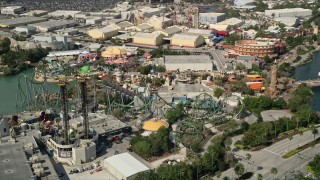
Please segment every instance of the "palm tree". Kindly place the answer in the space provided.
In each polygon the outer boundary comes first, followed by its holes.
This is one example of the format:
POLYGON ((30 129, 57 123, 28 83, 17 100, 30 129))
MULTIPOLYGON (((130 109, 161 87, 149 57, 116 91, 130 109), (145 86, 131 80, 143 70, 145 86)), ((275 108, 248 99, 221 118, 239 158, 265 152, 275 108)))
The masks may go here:
POLYGON ((249 161, 251 158, 252 157, 250 153, 247 153, 246 156, 247 161, 248 159, 246 171, 248 171, 248 167, 249 161))
MULTIPOLYGON (((271 174, 272 172, 273 176, 278 173, 278 172, 277 168, 273 167, 271 169, 271 174)), ((273 178, 274 180, 274 177, 273 178)))
POLYGON ((235 173, 238 175, 238 180, 239 178, 242 174, 243 174, 245 170, 243 164, 239 163, 237 163, 234 168, 235 173))
POLYGON ((312 133, 314 137, 314 142, 315 140, 316 135, 320 134, 319 133, 318 129, 313 125, 312 128, 312 133))

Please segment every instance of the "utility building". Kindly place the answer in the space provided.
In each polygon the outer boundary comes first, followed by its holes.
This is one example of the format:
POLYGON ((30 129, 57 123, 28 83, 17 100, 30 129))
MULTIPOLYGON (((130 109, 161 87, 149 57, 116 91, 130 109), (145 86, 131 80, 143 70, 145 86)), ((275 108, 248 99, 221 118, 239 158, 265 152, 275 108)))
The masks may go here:
POLYGON ((136 177, 138 173, 147 171, 150 169, 149 168, 130 154, 128 153, 123 153, 121 154, 115 155, 104 160, 104 165, 107 170, 115 177, 119 180, 132 180, 136 177))
MULTIPOLYGON (((225 13, 199 13, 199 23, 202 24, 215 24, 224 20, 225 20, 225 13)), ((194 19, 194 16, 193 17, 194 19)))
POLYGON ((155 46, 162 45, 163 43, 163 39, 164 35, 160 33, 145 33, 139 32, 134 35, 136 36, 133 36, 133 43, 136 44, 144 45, 149 46, 155 46))
POLYGON ((271 17, 304 17, 311 16, 312 14, 312 10, 308 9, 298 8, 291 8, 289 9, 279 9, 265 10, 265 15, 271 17))
POLYGON ((96 39, 102 39, 104 40, 112 38, 114 36, 118 35, 118 30, 113 27, 109 26, 106 27, 98 29, 93 29, 88 31, 88 34, 91 38, 96 39))
POLYGON ((213 63, 208 55, 166 55, 168 56, 164 56, 163 61, 159 60, 159 65, 164 65, 166 68, 166 70, 173 71, 177 70, 182 71, 186 71, 190 70, 195 71, 212 71, 213 67, 213 63))
POLYGON ((177 46, 186 47, 195 48, 200 46, 204 44, 205 42, 205 41, 204 37, 199 35, 193 34, 175 34, 171 39, 171 45, 173 46, 177 46))

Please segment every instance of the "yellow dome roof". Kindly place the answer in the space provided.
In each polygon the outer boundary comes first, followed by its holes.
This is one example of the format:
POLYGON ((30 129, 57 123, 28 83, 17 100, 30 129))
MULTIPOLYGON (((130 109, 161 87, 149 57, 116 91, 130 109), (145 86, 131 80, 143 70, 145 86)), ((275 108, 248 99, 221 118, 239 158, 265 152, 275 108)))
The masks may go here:
POLYGON ((162 127, 168 128, 169 126, 169 124, 164 120, 163 119, 159 120, 155 118, 153 118, 143 123, 143 127, 141 127, 145 130, 150 131, 156 131, 160 129, 162 127))
POLYGON ((113 57, 121 55, 126 55, 127 53, 128 52, 124 49, 120 48, 110 48, 106 49, 106 50, 102 52, 101 56, 104 57, 113 57))

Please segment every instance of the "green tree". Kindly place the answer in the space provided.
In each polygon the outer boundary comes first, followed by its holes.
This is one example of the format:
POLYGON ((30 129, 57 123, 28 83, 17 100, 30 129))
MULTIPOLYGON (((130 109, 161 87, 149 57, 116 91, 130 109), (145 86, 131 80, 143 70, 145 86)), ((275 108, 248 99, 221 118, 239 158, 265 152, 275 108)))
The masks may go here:
POLYGON ((146 158, 151 156, 151 152, 152 144, 146 141, 140 141, 138 142, 132 146, 133 151, 140 155, 141 156, 146 158))
POLYGON ((218 98, 222 96, 224 92, 224 90, 220 88, 215 88, 214 92, 214 96, 218 98))
POLYGON ((271 173, 274 175, 278 173, 278 172, 277 168, 273 167, 271 169, 271 173))
POLYGON ((308 165, 312 171, 313 175, 317 178, 315 179, 319 179, 320 177, 320 155, 316 155, 312 161, 308 163, 308 165))
POLYGON ((312 128, 312 133, 314 137, 314 142, 315 140, 316 135, 320 134, 319 133, 318 129, 313 125, 312 128))
POLYGON ((234 172, 237 174, 238 178, 239 179, 241 175, 243 175, 245 171, 243 164, 239 163, 237 163, 234 168, 234 172))
POLYGON ((267 63, 271 63, 273 61, 271 59, 268 55, 264 57, 264 62, 267 63))
POLYGON ((263 176, 260 174, 257 175, 257 180, 263 180, 263 176))

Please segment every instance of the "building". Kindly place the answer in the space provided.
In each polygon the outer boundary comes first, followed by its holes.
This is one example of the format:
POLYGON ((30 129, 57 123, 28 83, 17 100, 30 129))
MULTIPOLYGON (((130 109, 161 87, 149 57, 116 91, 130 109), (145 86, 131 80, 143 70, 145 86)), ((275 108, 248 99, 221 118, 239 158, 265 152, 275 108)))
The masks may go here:
POLYGON ((274 20, 275 22, 284 24, 287 27, 297 27, 300 23, 300 19, 296 17, 278 17, 274 18, 274 20))
POLYGON ((96 159, 96 145, 95 143, 90 141, 91 140, 81 140, 80 143, 80 145, 73 148, 72 149, 72 155, 73 163, 76 164, 81 164, 87 162, 89 162, 95 159, 96 159))
POLYGON ((298 8, 292 8, 288 9, 279 9, 265 10, 265 16, 272 17, 307 17, 312 15, 312 10, 308 9, 298 8))
POLYGON ((73 49, 74 44, 73 43, 70 39, 67 38, 67 36, 54 34, 38 34, 33 36, 33 41, 39 43, 42 48, 46 48, 48 47, 54 50, 60 50, 65 49, 63 50, 73 49))
POLYGON ((27 12, 19 15, 24 16, 37 16, 35 17, 43 16, 48 14, 48 11, 40 10, 35 10, 27 12))
POLYGON ((58 10, 50 13, 48 13, 48 16, 53 17, 59 17, 68 18, 70 17, 75 18, 75 15, 79 13, 81 13, 81 11, 74 11, 62 10, 58 10))
POLYGON ((71 28, 68 28, 64 29, 60 29, 55 31, 57 34, 69 36, 73 36, 74 35, 79 34, 79 29, 71 28))
POLYGON ((141 24, 137 25, 139 26, 133 26, 127 29, 129 30, 138 31, 136 32, 141 32, 150 33, 154 31, 152 30, 154 30, 152 25, 145 23, 141 24))
POLYGON ((115 155, 104 160, 104 166, 116 179, 121 180, 133 180, 136 176, 138 173, 147 171, 150 169, 149 168, 137 159, 130 154, 128 153, 123 153, 121 154, 115 155))
POLYGON ((23 6, 8 6, 10 7, 5 7, 1 8, 1 14, 14 15, 21 14, 26 11, 26 8, 23 6))
POLYGON ((255 39, 257 33, 258 32, 253 29, 248 29, 250 30, 244 31, 242 33, 244 38, 247 39, 253 39, 251 40, 255 39))
POLYGON ((231 19, 227 19, 216 24, 217 25, 227 25, 228 27, 229 28, 233 28, 242 26, 244 23, 244 21, 240 19, 236 18, 229 18, 231 19))
POLYGON ((26 35, 33 34, 36 32, 36 28, 31 26, 19 26, 17 27, 13 30, 19 33, 25 33, 26 35))
POLYGON ((173 20, 166 17, 161 17, 153 16, 148 20, 148 24, 152 25, 153 26, 155 30, 159 30, 164 29, 168 27, 173 25, 173 20))
POLYGON ((127 21, 122 21, 124 22, 121 22, 114 24, 111 25, 112 27, 118 30, 126 30, 131 27, 133 26, 133 24, 127 21))
POLYGON ((147 33, 137 32, 133 37, 133 43, 136 44, 151 46, 158 46, 163 44, 163 41, 164 35, 160 33, 147 33))
POLYGON ((169 27, 163 30, 159 31, 158 32, 162 34, 166 37, 170 37, 177 33, 181 33, 182 32, 182 28, 181 28, 177 26, 173 26, 169 27))
POLYGON ((159 61, 159 65, 164 65, 168 71, 175 71, 177 70, 182 71, 186 71, 190 70, 195 71, 212 71, 213 67, 213 63, 208 55, 166 55, 165 57, 164 55, 163 61, 159 61))
POLYGON ((47 32, 56 30, 66 28, 75 26, 77 23, 75 21, 71 20, 52 20, 44 22, 42 22, 28 25, 31 26, 33 26, 37 28, 37 31, 43 32, 47 32))
POLYGON ((143 8, 142 8, 136 11, 138 11, 138 15, 139 14, 143 17, 151 17, 155 15, 159 15, 160 14, 165 13, 165 7, 159 7, 155 8, 147 6, 143 6, 143 8))
POLYGON ((270 42, 268 41, 266 42, 254 40, 243 40, 239 41, 236 41, 235 44, 235 52, 241 55, 247 55, 263 58, 266 56, 268 56, 272 58, 277 56, 276 52, 275 51, 275 42, 270 42))
POLYGON ((255 5, 255 0, 234 0, 234 6, 238 7, 247 6, 251 6, 255 5))
POLYGON ((172 36, 171 41, 171 45, 174 46, 186 47, 195 48, 200 46, 204 44, 205 44, 205 40, 202 36, 194 34, 176 34, 172 36))
POLYGON ((1 19, 0 22, 0 27, 7 28, 13 28, 19 26, 25 26, 29 24, 42 22, 47 21, 47 19, 39 17, 17 17, 19 18, 7 19, 1 19))
POLYGON ((188 34, 198 35, 202 36, 205 40, 206 44, 208 44, 214 36, 213 30, 201 29, 192 29, 192 28, 188 30, 187 33, 184 34, 188 34))
POLYGON ((0 118, 0 138, 3 137, 9 136, 9 132, 10 132, 8 121, 1 117, 0 118))
MULTIPOLYGON (((199 13, 199 23, 202 24, 215 24, 220 22, 224 20, 225 20, 225 13, 199 13)), ((194 15, 193 18, 194 19, 194 15)), ((194 20, 192 21, 194 22, 194 20)))
POLYGON ((101 24, 104 19, 105 18, 99 17, 89 17, 91 18, 86 18, 85 23, 87 24, 85 25, 90 25, 101 24))
POLYGON ((88 34, 91 38, 96 39, 102 39, 104 40, 112 38, 114 36, 118 35, 118 30, 113 27, 109 26, 106 27, 98 29, 93 29, 88 31, 88 34))

